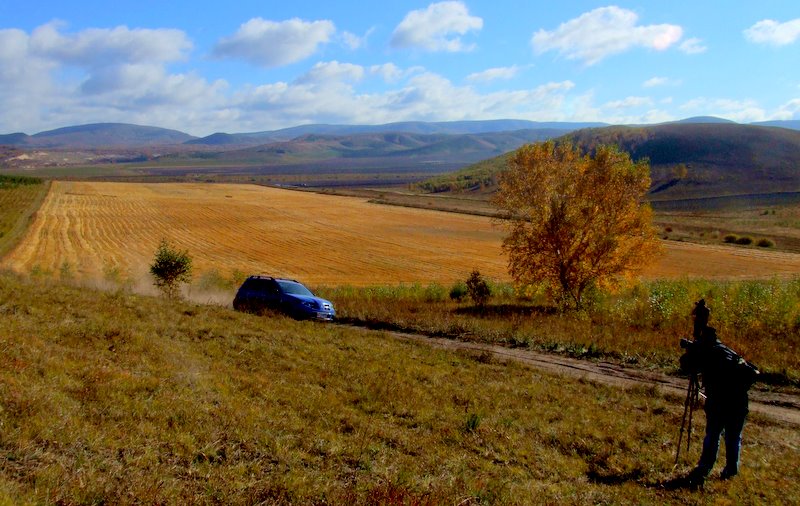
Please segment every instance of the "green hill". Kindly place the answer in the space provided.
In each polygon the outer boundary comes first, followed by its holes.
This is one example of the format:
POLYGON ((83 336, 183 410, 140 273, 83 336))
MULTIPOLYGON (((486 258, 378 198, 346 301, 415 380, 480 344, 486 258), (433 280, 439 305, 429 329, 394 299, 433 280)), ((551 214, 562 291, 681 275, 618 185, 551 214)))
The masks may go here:
MULTIPOLYGON (((584 129, 559 137, 559 141, 569 140, 584 147, 589 151, 601 144, 614 144, 629 152, 635 161, 646 157, 650 160, 652 175, 651 199, 664 200, 730 195, 759 194, 800 191, 800 132, 791 129, 724 123, 703 123, 683 122, 651 126, 628 127, 622 126, 584 129)), ((506 154, 477 163, 460 171, 424 182, 420 187, 428 191, 492 191, 496 181, 496 174, 505 167, 506 154)))

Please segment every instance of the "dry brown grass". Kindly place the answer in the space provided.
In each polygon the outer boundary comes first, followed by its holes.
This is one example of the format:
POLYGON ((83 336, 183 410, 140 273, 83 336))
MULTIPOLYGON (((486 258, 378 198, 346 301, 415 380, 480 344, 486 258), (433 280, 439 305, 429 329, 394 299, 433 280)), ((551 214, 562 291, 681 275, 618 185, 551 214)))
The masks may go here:
MULTIPOLYGON (((506 259, 499 248, 505 231, 485 217, 372 204, 363 199, 322 195, 248 185, 102 183, 96 182, 55 182, 23 241, 2 263, 17 272, 64 273, 81 280, 102 279, 112 272, 129 280, 146 279, 145 273, 160 239, 165 238, 192 256, 196 273, 213 272, 230 279, 235 273, 263 273, 298 278, 313 285, 372 285, 378 283, 453 283, 475 269, 492 279, 507 280, 506 259)), ((682 277, 732 278, 788 276, 800 274, 800 255, 770 251, 666 242, 667 254, 645 273, 649 278, 682 277)))
POLYGON ((342 327, 243 314, 213 305, 196 305, 117 292, 109 293, 76 288, 48 280, 31 281, 0 274, 0 504, 471 504, 796 504, 800 498, 800 468, 796 467, 800 432, 753 415, 745 428, 742 473, 734 481, 720 482, 717 470, 704 491, 668 490, 664 482, 688 469, 697 457, 704 416, 698 416, 692 449, 673 470, 674 455, 683 409, 682 399, 665 396, 656 388, 621 389, 556 376, 467 353, 454 353, 342 327))

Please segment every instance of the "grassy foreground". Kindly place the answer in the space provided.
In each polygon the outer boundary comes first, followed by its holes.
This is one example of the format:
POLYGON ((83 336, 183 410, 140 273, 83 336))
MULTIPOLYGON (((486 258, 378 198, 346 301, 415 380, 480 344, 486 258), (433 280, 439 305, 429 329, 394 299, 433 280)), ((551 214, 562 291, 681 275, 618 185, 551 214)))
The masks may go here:
MULTIPOLYGON (((44 280, 34 283, 4 273, 0 276, 0 504, 118 504, 133 503, 196 504, 568 504, 797 503, 800 499, 800 470, 797 466, 800 432, 753 417, 746 428, 742 474, 731 482, 711 481, 704 491, 666 490, 661 484, 691 464, 684 461, 676 472, 671 469, 683 402, 647 389, 622 390, 551 376, 512 364, 494 363, 485 356, 449 353, 371 333, 342 327, 235 313, 224 307, 167 302, 124 292, 106 293, 70 287, 44 280)), ((690 459, 697 459, 697 435, 690 459)))

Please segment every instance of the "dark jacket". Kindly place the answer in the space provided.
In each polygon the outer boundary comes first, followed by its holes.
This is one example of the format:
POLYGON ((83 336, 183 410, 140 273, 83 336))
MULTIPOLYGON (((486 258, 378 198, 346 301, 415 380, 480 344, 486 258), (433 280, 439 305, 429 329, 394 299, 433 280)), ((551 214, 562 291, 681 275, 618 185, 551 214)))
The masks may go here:
POLYGON ((747 393, 755 378, 758 373, 757 369, 746 362, 735 352, 720 341, 716 336, 712 329, 690 345, 685 354, 680 358, 681 369, 688 374, 700 374, 704 391, 707 398, 706 407, 723 406, 747 406, 747 393))

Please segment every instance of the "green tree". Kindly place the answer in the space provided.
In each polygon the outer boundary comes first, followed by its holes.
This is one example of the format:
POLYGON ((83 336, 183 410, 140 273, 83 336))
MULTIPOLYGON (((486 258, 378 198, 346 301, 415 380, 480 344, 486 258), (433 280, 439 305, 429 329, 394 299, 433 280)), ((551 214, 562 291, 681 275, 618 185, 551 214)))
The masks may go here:
POLYGON ((509 271, 516 283, 523 285, 543 284, 554 299, 566 307, 581 308, 587 290, 593 287, 603 288, 617 285, 624 277, 633 275, 654 258, 661 249, 652 223, 652 210, 642 200, 650 185, 649 163, 645 160, 634 163, 628 154, 613 146, 598 146, 593 157, 585 154, 573 144, 549 141, 520 147, 509 160, 508 168, 500 175, 499 190, 494 200, 511 233, 504 239, 503 248, 509 258, 509 271))
POLYGON ((180 284, 189 282, 191 280, 192 260, 187 251, 180 251, 174 248, 163 238, 156 251, 153 264, 150 267, 150 272, 155 279, 154 285, 159 288, 166 297, 171 298, 175 298, 179 296, 179 292, 180 284))

